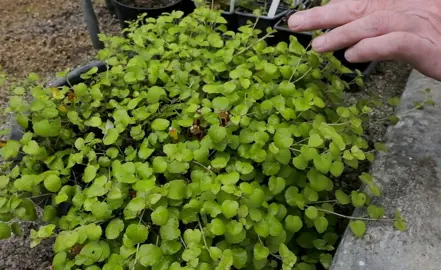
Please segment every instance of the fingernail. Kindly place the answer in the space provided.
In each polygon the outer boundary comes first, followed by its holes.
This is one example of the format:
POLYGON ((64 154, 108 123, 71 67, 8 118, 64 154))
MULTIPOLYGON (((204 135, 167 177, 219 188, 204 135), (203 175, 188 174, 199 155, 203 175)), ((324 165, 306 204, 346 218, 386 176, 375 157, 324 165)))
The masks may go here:
POLYGON ((326 36, 320 36, 316 38, 315 38, 312 43, 312 46, 314 50, 318 50, 323 47, 323 46, 326 42, 326 36))
POLYGON ((303 14, 297 12, 290 16, 289 20, 288 21, 288 26, 292 29, 298 28, 303 22, 304 18, 303 14))
POLYGON ((344 56, 348 62, 351 62, 355 60, 355 53, 353 49, 348 49, 347 51, 346 49, 344 56))

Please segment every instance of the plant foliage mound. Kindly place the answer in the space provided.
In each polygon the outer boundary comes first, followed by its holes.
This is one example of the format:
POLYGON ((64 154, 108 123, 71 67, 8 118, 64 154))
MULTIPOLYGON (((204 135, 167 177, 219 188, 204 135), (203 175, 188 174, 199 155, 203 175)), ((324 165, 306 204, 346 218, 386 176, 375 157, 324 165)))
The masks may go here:
MULTIPOLYGON (((371 109, 366 106, 345 107, 341 102, 343 91, 350 86, 338 78, 341 73, 350 72, 330 54, 320 55, 303 47, 291 36, 291 42, 268 46, 265 39, 271 36, 272 29, 261 38, 252 25, 243 26, 237 33, 227 31, 219 12, 204 8, 199 8, 188 17, 177 11, 155 19, 142 19, 142 26, 135 23, 125 31, 128 37, 102 37, 107 47, 99 52, 99 58, 108 64, 108 70, 98 74, 95 68, 83 75, 84 83, 56 88, 38 86, 18 87, 10 101, 10 108, 24 132, 21 141, 9 140, 1 150, 3 159, 17 159, 8 163, 9 169, 0 179, 0 239, 20 232, 19 225, 7 221, 37 219, 35 203, 44 205, 42 219, 48 224, 32 232, 32 247, 47 238, 55 237, 53 269, 199 269, 304 269, 329 268, 338 238, 336 208, 347 204, 367 208, 372 219, 382 218, 384 210, 371 204, 371 195, 378 196, 380 191, 368 174, 361 175, 361 180, 368 185, 372 194, 336 190, 334 182, 348 167, 357 168, 360 161, 374 159, 363 136, 363 121, 371 109), (32 101, 25 101, 25 92, 32 94, 32 101)), ((355 234, 362 237, 366 223, 358 220, 349 223, 355 234)), ((397 225, 405 225, 400 218, 397 225)))

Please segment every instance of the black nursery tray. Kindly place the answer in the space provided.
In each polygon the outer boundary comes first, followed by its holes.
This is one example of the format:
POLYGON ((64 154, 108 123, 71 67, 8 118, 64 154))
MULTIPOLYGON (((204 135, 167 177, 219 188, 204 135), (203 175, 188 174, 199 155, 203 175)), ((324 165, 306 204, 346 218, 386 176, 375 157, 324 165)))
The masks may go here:
MULTIPOLYGON (((246 23, 249 21, 253 22, 251 23, 256 23, 256 27, 254 28, 264 31, 269 27, 275 28, 274 27, 278 21, 287 14, 289 10, 285 7, 283 5, 279 5, 275 17, 271 18, 267 16, 257 16, 253 14, 252 15, 252 11, 249 11, 243 8, 238 8, 235 12, 237 16, 237 21, 238 27, 248 24, 246 23)), ((269 5, 268 8, 269 10, 269 5)))
POLYGON ((223 11, 222 11, 221 15, 227 22, 227 24, 228 30, 233 31, 237 31, 238 25, 237 16, 235 12, 223 11))
POLYGON ((173 3, 169 5, 163 7, 157 8, 142 8, 131 6, 126 4, 121 0, 111 0, 113 4, 122 29, 126 28, 128 26, 127 21, 132 21, 137 19, 139 15, 144 14, 142 13, 147 13, 147 17, 151 17, 156 18, 160 16, 165 12, 170 13, 176 10, 180 10, 187 14, 191 13, 195 7, 193 0, 177 0, 173 3))
MULTIPOLYGON (((370 75, 374 70, 378 62, 351 63, 346 60, 344 56, 346 49, 342 49, 334 52, 334 56, 345 66, 354 72, 347 74, 342 74, 342 78, 346 81, 351 81, 357 77, 356 70, 359 70, 364 77, 370 75)), ((277 23, 274 28, 278 31, 275 35, 275 40, 278 42, 284 41, 289 43, 289 36, 294 35, 301 44, 306 47, 310 44, 313 38, 312 32, 294 32, 288 28, 285 17, 277 23)))

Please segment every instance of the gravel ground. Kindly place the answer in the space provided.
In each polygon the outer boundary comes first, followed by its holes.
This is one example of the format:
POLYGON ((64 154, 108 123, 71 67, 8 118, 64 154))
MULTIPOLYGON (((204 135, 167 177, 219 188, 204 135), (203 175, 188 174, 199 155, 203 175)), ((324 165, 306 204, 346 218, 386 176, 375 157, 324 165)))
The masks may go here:
MULTIPOLYGON (((49 0, 2 0, 2 7, 0 11, 0 64, 8 74, 19 78, 31 72, 35 72, 42 75, 48 75, 67 68, 71 68, 83 64, 94 57, 94 50, 91 44, 82 12, 81 1, 49 0)), ((100 28, 103 33, 110 34, 118 33, 119 29, 118 21, 113 19, 105 8, 104 0, 94 1, 96 14, 99 19, 100 28)))
MULTIPOLYGON (((19 79, 31 72, 36 72, 45 78, 51 78, 58 71, 79 66, 93 59, 95 52, 91 44, 84 21, 79 1, 47 0, 2 0, 2 7, 0 11, 0 66, 10 75, 19 79)), ((52 241, 44 242, 34 249, 30 249, 28 235, 31 229, 37 229, 40 224, 32 222, 23 223, 24 236, 0 241, 0 269, 24 269, 49 269, 52 255, 51 247, 52 241)), ((410 71, 410 66, 392 62, 378 64, 375 72, 366 81, 366 88, 357 92, 348 93, 346 100, 350 103, 357 100, 375 97, 385 103, 389 98, 401 95, 410 71)), ((96 13, 100 21, 101 31, 107 34, 116 34, 119 30, 118 21, 113 19, 108 13, 103 1, 94 1, 96 13)), ((387 129, 385 124, 372 120, 367 131, 367 138, 371 143, 382 139, 387 129)), ((358 173, 368 170, 367 165, 362 165, 358 170, 347 173, 341 185, 347 188, 358 185, 358 173)), ((374 119, 385 118, 393 113, 393 108, 385 104, 374 111, 374 119)), ((7 99, 7 93, 4 87, 0 92, 0 106, 4 106, 7 99)), ((10 117, 1 119, 6 122, 6 126, 11 124, 10 117)))

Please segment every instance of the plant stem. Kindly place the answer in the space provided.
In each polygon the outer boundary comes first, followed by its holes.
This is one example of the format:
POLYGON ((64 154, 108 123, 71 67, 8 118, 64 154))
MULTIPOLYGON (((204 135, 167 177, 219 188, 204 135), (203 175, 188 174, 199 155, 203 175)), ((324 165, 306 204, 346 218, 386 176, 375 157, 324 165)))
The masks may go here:
MULTIPOLYGON (((269 254, 271 255, 277 259, 280 260, 281 260, 283 259, 279 256, 272 253, 269 254)), ((258 239, 262 246, 265 246, 259 235, 257 235, 258 237, 258 239)))
POLYGON ((312 67, 308 69, 303 75, 293 82, 294 84, 302 79, 307 75, 309 74, 309 73, 312 69, 312 67))
POLYGON ((392 222, 396 220, 392 219, 375 219, 371 218, 357 217, 349 216, 341 214, 331 211, 325 209, 317 208, 318 211, 324 212, 326 213, 335 215, 340 217, 349 219, 353 220, 357 220, 374 221, 381 221, 392 222))
POLYGON ((241 54, 242 53, 246 51, 254 45, 270 36, 272 34, 266 34, 266 35, 259 39, 255 42, 249 45, 249 46, 242 50, 237 53, 236 56, 241 54))
POLYGON ((308 203, 308 205, 311 205, 325 203, 333 203, 338 201, 336 200, 328 200, 326 201, 320 201, 308 203))
POLYGON ((202 236, 204 244, 207 250, 208 252, 209 250, 208 246, 207 244, 204 232, 199 218, 198 219, 198 224, 201 231, 202 236))
POLYGON ((41 194, 41 195, 30 197, 30 199, 33 199, 43 197, 53 195, 51 194, 41 194))
POLYGON ((140 243, 137 244, 137 249, 135 255, 135 260, 133 265, 132 270, 134 270, 137 262, 137 256, 136 256, 139 250, 140 243))
POLYGON ((209 169, 209 168, 198 162, 193 160, 192 163, 193 163, 203 168, 209 172, 213 174, 215 173, 209 169))
POLYGON ((181 242, 183 245, 186 250, 187 248, 187 247, 184 240, 181 235, 179 237, 181 242))

